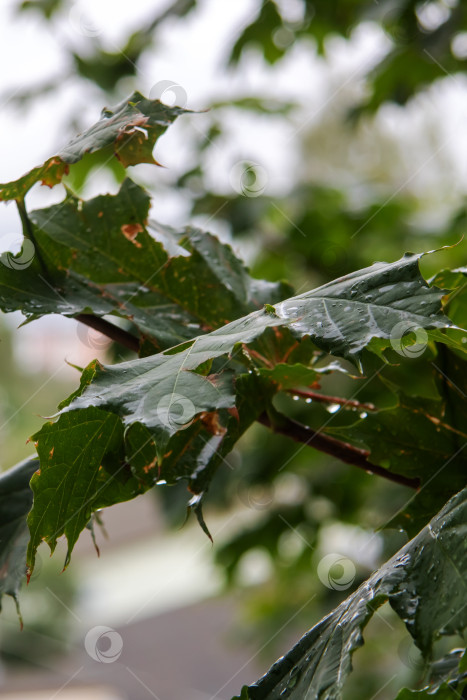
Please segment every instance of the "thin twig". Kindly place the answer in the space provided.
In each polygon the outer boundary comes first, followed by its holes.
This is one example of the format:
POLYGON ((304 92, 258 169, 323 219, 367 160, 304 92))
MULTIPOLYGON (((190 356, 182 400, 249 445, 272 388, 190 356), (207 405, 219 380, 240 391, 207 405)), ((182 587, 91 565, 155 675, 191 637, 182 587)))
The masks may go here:
POLYGON ((290 389, 288 393, 305 398, 309 398, 317 402, 332 404, 335 404, 358 409, 372 411, 376 410, 375 404, 367 403, 363 403, 355 400, 321 394, 317 392, 306 390, 290 389))
POLYGON ((75 318, 80 322, 98 331, 112 340, 137 353, 138 353, 140 345, 139 340, 129 332, 111 323, 105 319, 91 314, 82 314, 77 315, 75 318))
POLYGON ((280 415, 280 423, 273 423, 265 412, 257 419, 260 423, 278 433, 289 437, 295 441, 307 445, 332 456, 346 463, 364 470, 369 473, 377 475, 396 483, 416 489, 420 486, 419 480, 391 472, 368 461, 369 452, 319 432, 314 431, 310 428, 286 416, 280 415))

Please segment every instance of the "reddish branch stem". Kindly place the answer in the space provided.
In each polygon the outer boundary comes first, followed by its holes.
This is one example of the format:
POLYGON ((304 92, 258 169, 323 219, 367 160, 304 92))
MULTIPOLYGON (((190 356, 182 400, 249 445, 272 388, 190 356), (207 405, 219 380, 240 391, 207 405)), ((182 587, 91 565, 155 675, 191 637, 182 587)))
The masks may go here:
POLYGON ((137 353, 139 350, 139 340, 130 333, 100 317, 89 314, 78 314, 75 318, 82 323, 98 331, 112 340, 137 353))
POLYGON ((259 417, 258 421, 275 432, 289 437, 295 441, 309 446, 334 457, 346 463, 362 469, 369 473, 377 475, 389 480, 416 489, 420 486, 419 480, 391 472, 368 461, 369 452, 344 442, 339 441, 332 437, 315 431, 308 427, 296 421, 285 416, 281 416, 281 424, 273 424, 265 412, 259 417))
POLYGON ((321 394, 317 392, 307 390, 307 391, 295 389, 291 389, 288 393, 305 398, 309 398, 317 402, 341 405, 364 410, 374 411, 376 408, 372 403, 363 403, 355 400, 321 394))

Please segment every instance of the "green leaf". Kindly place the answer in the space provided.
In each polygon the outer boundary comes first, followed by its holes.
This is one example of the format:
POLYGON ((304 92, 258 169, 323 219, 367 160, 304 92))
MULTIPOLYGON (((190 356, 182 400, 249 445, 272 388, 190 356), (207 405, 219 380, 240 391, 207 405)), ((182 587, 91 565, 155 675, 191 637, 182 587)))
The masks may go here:
POLYGON ((292 388, 298 388, 302 386, 309 387, 315 382, 318 375, 317 372, 301 364, 281 364, 276 365, 273 369, 259 369, 260 375, 276 383, 279 388, 284 390, 292 388))
POLYGON ((259 681, 248 687, 248 699, 253 700, 301 700, 305 698, 339 698, 346 678, 351 669, 352 653, 363 644, 362 631, 377 608, 388 600, 396 612, 403 620, 416 643, 425 655, 429 654, 433 641, 440 635, 462 634, 467 625, 467 609, 466 605, 467 541, 465 534, 467 511, 467 488, 450 500, 438 515, 414 538, 333 611, 307 633, 285 656, 281 657, 259 681))
POLYGON ((121 502, 144 492, 144 486, 125 471, 120 452, 123 431, 121 422, 113 415, 94 408, 84 412, 65 414, 55 424, 47 423, 35 436, 40 462, 40 470, 32 477, 31 486, 34 496, 34 506, 28 517, 28 524, 31 536, 28 548, 28 568, 33 571, 36 550, 41 541, 45 540, 53 553, 59 536, 65 533, 69 546, 65 566, 69 563, 70 553, 80 533, 88 523, 93 511, 116 501, 115 494, 121 502))
POLYGON ((393 408, 372 412, 349 426, 336 428, 330 427, 324 431, 339 439, 343 439, 370 450, 370 461, 393 472, 420 479, 421 489, 412 496, 401 511, 390 521, 389 526, 402 528, 414 535, 452 494, 464 486, 467 469, 467 411, 465 399, 467 391, 467 378, 464 362, 446 349, 440 348, 440 354, 429 366, 439 394, 438 400, 404 395, 403 388, 396 388, 399 395, 399 405, 393 408))
MULTIPOLYGON (((265 408, 265 401, 271 397, 256 379, 247 375, 238 378, 234 397, 231 372, 208 377, 192 372, 165 377, 163 370, 161 374, 153 373, 150 391, 141 400, 141 390, 148 377, 141 381, 133 374, 126 398, 126 408, 121 406, 122 423, 114 413, 105 411, 90 405, 74 411, 76 398, 65 409, 57 422, 47 424, 34 436, 41 462, 41 472, 30 482, 34 493, 34 505, 28 520, 31 536, 28 552, 28 566, 33 570, 36 548, 45 539, 53 552, 58 536, 65 534, 68 542, 67 565, 74 545, 80 532, 87 524, 93 511, 133 498, 159 482, 173 483, 182 478, 190 481, 190 490, 198 496, 192 504, 202 524, 201 500, 215 470, 238 438, 265 408), (123 417, 128 411, 128 421, 123 417)), ((115 379, 106 372, 117 368, 104 368, 96 362, 83 373, 83 382, 108 380, 110 390, 115 379)), ((109 392, 102 386, 103 393, 111 401, 109 392)), ((128 371, 118 365, 118 369, 124 374, 128 371)))
POLYGON ((28 266, 24 255, 11 259, 7 253, 0 259, 5 262, 0 267, 0 306, 5 311, 21 310, 29 319, 49 313, 76 316, 82 312, 98 315, 113 314, 130 321, 138 328, 141 342, 147 340, 144 350, 146 354, 175 345, 204 331, 217 327, 262 305, 266 301, 275 301, 289 293, 288 285, 254 280, 229 246, 221 243, 211 234, 190 227, 178 232, 148 220, 150 200, 146 192, 130 180, 125 180, 118 194, 99 196, 86 202, 70 196, 61 204, 32 212, 29 216, 33 234, 35 257, 28 266))
POLYGON ((92 81, 105 91, 110 92, 114 91, 118 82, 123 78, 137 74, 139 69, 138 64, 142 53, 151 47, 154 42, 156 28, 167 19, 173 17, 181 17, 187 14, 196 4, 196 0, 176 0, 172 4, 165 8, 162 12, 158 11, 153 20, 148 19, 142 28, 131 34, 123 45, 118 46, 118 50, 109 52, 102 49, 97 42, 91 56, 87 51, 85 55, 72 54, 77 72, 83 77, 92 81))
POLYGON ((251 45, 260 46, 263 57, 270 63, 274 63, 284 55, 285 49, 277 45, 274 41, 274 35, 280 29, 284 27, 281 16, 274 0, 265 0, 261 6, 260 13, 253 23, 249 25, 238 39, 232 49, 229 61, 232 63, 237 63, 246 47, 251 45))
POLYGON ((48 19, 50 19, 54 13, 60 9, 62 4, 63 0, 23 0, 16 8, 18 12, 29 10, 33 10, 37 11, 41 13, 48 19))
MULTIPOLYGON (((445 301, 445 307, 449 314, 451 319, 458 325, 463 326, 467 325, 467 267, 462 267, 451 270, 445 269, 436 274, 429 282, 442 288, 454 290, 447 294, 445 301)), ((461 346, 460 348, 463 352, 467 352, 467 337, 463 336, 456 338, 456 331, 451 331, 450 334, 454 335, 454 340, 458 340, 461 346)))
POLYGON ((26 522, 26 516, 32 505, 33 495, 29 485, 30 479, 39 466, 39 459, 26 459, 0 476, 0 609, 2 594, 8 594, 14 598, 19 612, 17 597, 21 584, 26 575, 26 553, 29 537, 29 533, 26 522))
POLYGON ((401 689, 395 700, 458 700, 463 697, 460 693, 467 687, 467 683, 464 679, 459 681, 448 683, 444 683, 434 691, 430 687, 420 690, 401 689))
POLYGON ((52 187, 60 182, 69 171, 70 165, 82 159, 85 154, 105 150, 110 160, 114 155, 124 167, 141 163, 158 164, 152 153, 156 141, 175 120, 179 116, 190 111, 177 107, 169 107, 156 100, 149 100, 136 92, 114 107, 104 109, 98 122, 76 137, 56 155, 51 157, 42 165, 36 167, 18 180, 0 185, 0 200, 22 199, 30 188, 37 182, 52 187))
POLYGON ((432 663, 429 675, 429 685, 431 692, 438 691, 444 684, 459 681, 461 677, 466 675, 466 669, 463 667, 466 655, 466 648, 452 649, 448 654, 432 663))
POLYGON ((356 360, 373 338, 397 339, 402 330, 401 325, 429 328, 442 328, 451 325, 441 313, 440 304, 443 292, 427 285, 421 276, 418 266, 419 255, 406 254, 403 258, 391 264, 379 263, 347 275, 316 289, 284 302, 275 308, 279 318, 289 318, 289 325, 293 330, 308 334, 317 345, 327 352, 356 360))
MULTIPOLYGON (((413 319, 425 326, 450 326, 450 321, 442 315, 439 306, 439 292, 424 283, 418 271, 418 256, 407 256, 396 263, 386 265, 378 264, 307 293, 275 305, 276 316, 264 309, 232 322, 219 329, 158 355, 102 369, 97 366, 91 380, 87 377, 80 390, 81 395, 74 398, 67 410, 96 406, 104 410, 116 412, 128 424, 138 421, 150 427, 162 429, 156 406, 163 396, 178 393, 192 401, 199 400, 193 391, 209 386, 205 379, 193 371, 208 360, 231 355, 236 345, 253 343, 267 328, 288 325, 297 337, 310 336, 317 345, 335 354, 355 358, 374 336, 389 339, 394 326, 402 320, 413 319), (413 281, 400 284, 388 282, 394 277, 399 283, 409 278, 413 281)), ((198 407, 194 406, 193 416, 204 410, 233 407, 232 397, 226 398, 224 405, 215 405, 202 397, 198 407)))
POLYGON ((467 267, 459 267, 461 268, 449 269, 443 269, 437 273, 429 280, 430 284, 435 285, 443 289, 454 290, 462 286, 466 283, 467 271, 467 267))

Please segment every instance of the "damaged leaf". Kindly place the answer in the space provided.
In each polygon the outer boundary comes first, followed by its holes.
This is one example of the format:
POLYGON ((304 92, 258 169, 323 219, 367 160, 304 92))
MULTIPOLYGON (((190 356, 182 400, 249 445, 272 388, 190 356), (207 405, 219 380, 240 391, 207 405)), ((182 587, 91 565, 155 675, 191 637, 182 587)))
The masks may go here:
POLYGON ((166 106, 158 100, 149 100, 136 92, 114 107, 104 109, 99 120, 92 126, 77 136, 58 153, 17 180, 8 183, 0 184, 0 200, 22 199, 35 183, 39 182, 50 187, 60 183, 72 165, 80 160, 88 153, 105 152, 109 159, 115 157, 126 167, 140 163, 158 164, 151 153, 157 140, 175 120, 179 116, 190 112, 182 108, 166 106))

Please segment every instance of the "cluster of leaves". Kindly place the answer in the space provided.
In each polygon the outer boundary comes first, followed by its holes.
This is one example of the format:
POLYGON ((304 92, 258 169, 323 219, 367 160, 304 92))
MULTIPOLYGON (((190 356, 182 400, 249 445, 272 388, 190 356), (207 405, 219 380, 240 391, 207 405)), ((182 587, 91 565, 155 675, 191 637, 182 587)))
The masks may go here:
POLYGON ((324 53, 326 38, 336 34, 347 37, 358 24, 366 21, 378 23, 389 37, 391 45, 385 57, 374 68, 369 77, 371 88, 370 96, 365 108, 372 111, 388 100, 403 104, 421 88, 446 74, 464 70, 463 59, 456 56, 453 47, 455 40, 467 27, 467 12, 461 3, 452 6, 444 3, 426 3, 422 5, 414 0, 406 0, 396 3, 386 1, 375 3, 364 0, 344 3, 304 0, 301 19, 288 20, 278 3, 263 0, 257 18, 243 32, 233 47, 230 60, 237 61, 248 46, 257 44, 268 62, 273 63, 283 57, 296 40, 305 37, 314 39, 320 53, 324 53))
MULTIPOLYGON (((370 264, 375 259, 395 259, 401 251, 421 246, 415 234, 411 199, 388 197, 384 194, 357 212, 347 204, 345 193, 302 180, 285 199, 259 197, 255 200, 212 192, 212 177, 206 176, 205 167, 229 136, 225 121, 245 110, 258 115, 275 115, 283 125, 300 114, 300 106, 285 100, 246 92, 244 97, 214 102, 204 119, 209 125, 204 136, 198 139, 191 137, 191 147, 196 153, 186 172, 182 172, 175 183, 194 215, 206 216, 222 223, 236 236, 254 236, 261 253, 252 269, 254 276, 298 279, 297 286, 317 284, 370 264), (304 236, 302 232, 311 230, 314 236, 304 236)), ((286 3, 257 0, 254 10, 246 19, 249 23, 238 37, 238 28, 231 28, 231 46, 226 55, 230 71, 241 70, 242 58, 255 49, 272 73, 300 40, 302 49, 328 55, 327 39, 336 35, 348 38, 362 22, 370 21, 383 28, 388 37, 388 52, 368 76, 367 102, 359 103, 359 110, 373 111, 388 101, 404 102, 436 79, 463 69, 465 63, 453 54, 452 48, 465 29, 466 15, 463 5, 437 2, 420 5, 412 0, 397 3, 360 1, 351 3, 303 2, 295 4, 292 17, 286 3)), ((156 45, 167 22, 186 22, 186 18, 198 12, 197 0, 176 0, 162 12, 155 12, 142 27, 109 52, 104 46, 99 30, 80 37, 80 46, 73 48, 70 69, 76 79, 82 78, 82 91, 88 90, 90 82, 101 90, 105 101, 118 101, 136 77, 143 53, 156 45)), ((18 2, 18 12, 43 16, 52 24, 71 17, 72 6, 68 0, 18 2)), ((462 204, 453 221, 436 234, 435 247, 459 241, 465 227, 465 208, 462 204)), ((100 156, 94 154, 94 160, 83 159, 80 167, 73 168, 73 185, 78 191, 100 156)), ((111 169, 118 181, 124 178, 124 170, 116 159, 102 158, 98 163, 111 169)), ((39 98, 40 90, 28 90, 23 96, 18 92, 11 100, 39 98)), ((87 20, 85 14, 77 19, 73 16, 73 27, 80 19, 85 30, 87 20)), ((157 183, 159 195, 164 196, 164 184, 157 183)), ((304 138, 307 130, 301 130, 297 138, 304 138)), ((53 88, 64 82, 53 79, 53 88)), ((73 110, 74 121, 78 110, 73 110)))
MULTIPOLYGON (((284 57, 295 43, 301 39, 313 39, 320 53, 324 53, 327 38, 336 34, 347 37, 358 24, 367 21, 378 23, 390 39, 389 51, 374 68, 369 78, 371 93, 365 108, 373 111, 388 99, 403 104, 421 88, 437 79, 464 69, 463 56, 455 52, 455 42, 467 28, 467 12, 462 3, 426 3, 422 5, 415 0, 405 0, 395 3, 389 0, 376 3, 366 0, 340 3, 323 0, 302 0, 300 11, 289 18, 286 4, 268 0, 257 0, 256 14, 233 42, 228 58, 230 64, 235 64, 250 47, 258 48, 266 61, 272 64, 284 57)), ((92 50, 79 53, 75 48, 70 51, 76 73, 84 79, 91 81, 105 91, 112 92, 120 80, 136 75, 138 63, 143 53, 153 45, 159 29, 167 20, 183 18, 197 7, 197 0, 175 0, 162 13, 158 12, 140 28, 127 37, 119 49, 110 52, 101 46, 98 35, 91 34, 89 41, 92 50)), ((50 21, 71 9, 67 0, 20 0, 17 11, 40 13, 50 21)))
POLYGON ((60 153, 19 180, 0 186, 3 199, 16 199, 22 218, 25 242, 19 255, 3 254, 0 269, 0 308, 6 312, 20 310, 30 320, 57 312, 97 328, 135 352, 139 357, 104 367, 96 360, 83 370, 79 388, 59 406, 59 414, 33 436, 39 459, 30 458, 0 478, 1 571, 0 592, 16 596, 23 577, 33 572, 37 547, 45 540, 53 552, 58 537, 65 535, 69 544, 65 566, 82 529, 92 525, 93 514, 100 509, 133 498, 151 488, 184 481, 192 494, 190 504, 207 533, 200 506, 213 478, 239 438, 255 421, 334 457, 417 490, 395 520, 416 538, 305 638, 257 684, 242 691, 242 698, 302 697, 305 691, 320 697, 337 697, 350 665, 350 655, 361 642, 361 630, 377 606, 389 599, 426 657, 436 635, 462 633, 466 623, 461 603, 465 585, 466 551, 462 525, 465 519, 465 378, 465 338, 459 327, 465 316, 464 269, 444 270, 427 283, 418 269, 421 255, 409 254, 393 263, 376 263, 294 297, 287 284, 254 280, 229 246, 194 228, 176 232, 148 219, 150 200, 145 191, 127 178, 117 194, 82 200, 68 189, 63 203, 28 213, 23 197, 38 179, 51 186, 61 181, 80 159, 92 152, 118 158, 124 167, 150 161, 155 140, 182 111, 135 94, 115 108, 105 110, 100 120, 60 153), (368 382, 378 375, 386 390, 356 418, 354 409, 364 406, 355 400, 321 394, 322 379, 343 372, 351 383, 368 382), (414 378, 409 357, 414 348, 413 328, 423 332, 422 390, 414 378), (311 398, 302 423, 286 409, 289 395, 311 398), (426 585, 428 573, 443 568, 443 599, 434 601, 434 588, 426 585), (320 407, 337 401, 344 407, 336 421, 324 421, 320 407), (452 320, 443 312, 446 305, 453 309, 452 320), (35 252, 22 264, 27 247, 35 252))

